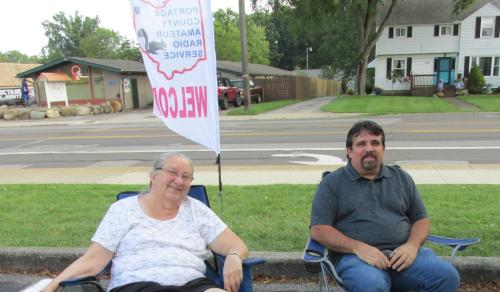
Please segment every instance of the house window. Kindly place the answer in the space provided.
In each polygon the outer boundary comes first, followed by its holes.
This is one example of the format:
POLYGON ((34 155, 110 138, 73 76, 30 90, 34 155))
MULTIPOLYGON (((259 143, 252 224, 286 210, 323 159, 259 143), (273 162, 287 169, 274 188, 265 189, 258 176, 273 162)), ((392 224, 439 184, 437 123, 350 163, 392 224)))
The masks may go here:
POLYGON ((477 65, 480 69, 483 75, 484 76, 488 77, 489 76, 498 76, 499 74, 499 67, 500 57, 472 57, 470 66, 469 70, 471 69, 473 65, 477 65))
POLYGON ((479 66, 484 76, 491 76, 492 61, 492 57, 480 57, 479 60, 479 66))
POLYGON ((406 75, 405 69, 406 71, 406 60, 402 59, 400 60, 393 60, 393 62, 392 69, 393 67, 392 73, 393 77, 399 78, 407 76, 406 75))
POLYGON ((406 27, 402 28, 395 28, 395 37, 406 37, 406 27))
POLYGON ((478 57, 471 57, 471 62, 469 70, 470 70, 473 66, 478 64, 478 57))
POLYGON ((493 67, 493 76, 499 76, 500 66, 500 57, 495 57, 495 59, 493 67))
POLYGON ((453 30, 452 26, 440 26, 440 35, 443 36, 451 36, 452 34, 452 28, 453 30))
POLYGON ((493 36, 494 26, 494 22, 495 24, 494 18, 490 17, 491 18, 482 18, 481 21, 481 37, 491 37, 493 36))

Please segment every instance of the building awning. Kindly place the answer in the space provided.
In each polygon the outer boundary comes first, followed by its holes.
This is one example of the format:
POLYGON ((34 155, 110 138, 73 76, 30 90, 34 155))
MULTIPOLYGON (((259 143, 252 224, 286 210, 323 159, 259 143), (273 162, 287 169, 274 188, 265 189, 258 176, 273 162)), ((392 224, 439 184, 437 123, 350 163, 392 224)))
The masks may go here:
POLYGON ((70 81, 72 80, 69 76, 64 73, 56 73, 44 72, 43 74, 42 72, 38 78, 38 81, 70 81))

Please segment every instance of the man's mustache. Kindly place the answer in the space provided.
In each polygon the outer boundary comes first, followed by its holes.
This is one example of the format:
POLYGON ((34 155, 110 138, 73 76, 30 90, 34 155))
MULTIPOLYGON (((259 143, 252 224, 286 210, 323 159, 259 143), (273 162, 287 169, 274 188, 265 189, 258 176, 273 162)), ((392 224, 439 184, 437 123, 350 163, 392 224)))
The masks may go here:
POLYGON ((371 157, 375 159, 378 159, 376 155, 372 153, 367 153, 369 154, 364 154, 366 155, 362 156, 361 160, 364 160, 366 158, 371 157))

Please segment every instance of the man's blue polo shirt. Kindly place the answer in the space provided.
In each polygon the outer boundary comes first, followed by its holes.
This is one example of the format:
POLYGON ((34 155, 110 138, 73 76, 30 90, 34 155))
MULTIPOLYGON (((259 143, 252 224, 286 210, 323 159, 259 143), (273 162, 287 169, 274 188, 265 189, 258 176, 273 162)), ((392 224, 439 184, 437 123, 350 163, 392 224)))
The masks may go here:
POLYGON ((394 249, 406 242, 409 236, 412 223, 427 217, 427 213, 418 191, 411 177, 398 166, 390 166, 382 165, 379 174, 372 180, 361 177, 349 162, 346 166, 338 169, 324 177, 319 186, 313 201, 311 215, 311 225, 331 225, 348 237, 361 241, 381 249, 394 249))

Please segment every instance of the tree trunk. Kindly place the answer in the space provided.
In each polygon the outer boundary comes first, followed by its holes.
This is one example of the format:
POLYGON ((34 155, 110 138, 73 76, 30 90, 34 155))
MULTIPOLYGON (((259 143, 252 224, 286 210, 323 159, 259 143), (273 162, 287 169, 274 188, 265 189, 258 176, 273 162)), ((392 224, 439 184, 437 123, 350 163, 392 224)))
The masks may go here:
POLYGON ((357 93, 356 94, 362 95, 366 95, 366 86, 365 88, 366 80, 366 74, 368 63, 369 55, 371 50, 368 50, 364 51, 360 58, 360 60, 357 65, 356 76, 356 89, 357 93))
POLYGON ((357 67, 356 76, 356 94, 359 95, 366 95, 365 87, 366 81, 366 70, 367 66, 366 63, 368 58, 365 59, 358 63, 357 67))
POLYGON ((392 13, 393 9, 397 2, 397 0, 390 0, 390 2, 388 10, 376 32, 374 37, 370 39, 370 33, 376 17, 379 1, 373 0, 368 0, 364 6, 357 4, 357 22, 358 26, 360 50, 359 61, 357 64, 356 73, 356 94, 365 95, 366 73, 368 63, 368 59, 371 51, 380 37, 385 27, 386 22, 392 13))

